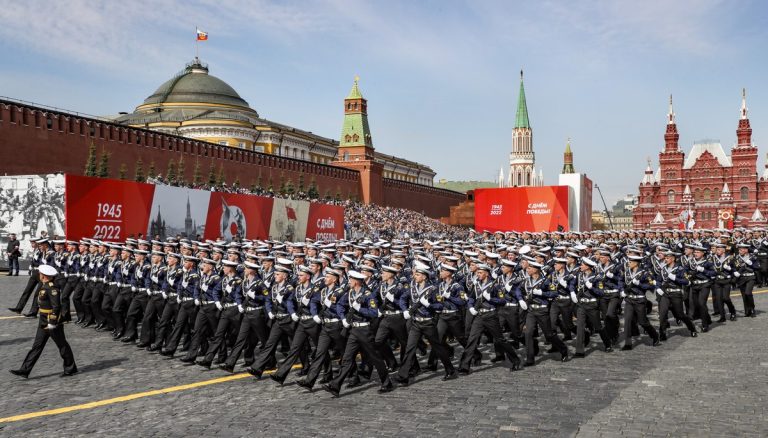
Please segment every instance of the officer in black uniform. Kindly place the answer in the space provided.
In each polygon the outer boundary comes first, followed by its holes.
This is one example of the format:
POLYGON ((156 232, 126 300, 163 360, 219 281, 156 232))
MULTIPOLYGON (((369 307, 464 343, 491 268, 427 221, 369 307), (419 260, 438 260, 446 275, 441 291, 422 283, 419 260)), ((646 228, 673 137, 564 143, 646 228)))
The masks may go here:
POLYGON ((646 292, 651 291, 655 289, 655 280, 649 272, 639 267, 643 260, 642 256, 629 255, 628 258, 628 267, 624 273, 624 285, 625 289, 621 292, 621 297, 625 298, 624 335, 625 338, 622 350, 632 350, 632 339, 631 332, 633 324, 638 324, 643 327, 648 335, 652 338, 653 346, 659 345, 659 338, 656 331, 649 322, 646 311, 646 292))
POLYGON ((54 287, 53 280, 57 274, 56 269, 49 265, 41 265, 39 269, 39 281, 41 285, 38 295, 39 319, 36 336, 32 348, 25 358, 21 368, 9 371, 13 374, 27 378, 41 354, 49 337, 52 338, 59 350, 61 356, 64 361, 64 371, 60 377, 70 376, 78 372, 71 348, 66 339, 63 326, 60 322, 60 291, 54 287))
POLYGON ((140 338, 137 348, 150 348, 155 339, 156 328, 159 320, 162 315, 165 304, 165 300, 162 295, 164 293, 163 288, 168 267, 163 264, 164 253, 155 249, 151 254, 151 264, 149 268, 146 293, 148 297, 141 325, 140 338))
POLYGON ((213 362, 215 353, 219 352, 224 358, 223 363, 226 359, 226 341, 228 334, 234 331, 235 333, 239 332, 239 327, 241 319, 241 315, 244 311, 242 296, 242 280, 237 274, 238 262, 230 260, 222 260, 222 275, 220 293, 218 302, 214 305, 221 311, 213 338, 203 360, 197 360, 196 364, 205 368, 209 368, 213 362))
POLYGON ((382 316, 376 331, 375 344, 390 370, 397 369, 398 363, 388 343, 389 339, 394 339, 400 346, 400 364, 405 356, 408 333, 403 315, 403 310, 399 306, 402 293, 408 293, 408 284, 401 284, 398 280, 399 270, 396 266, 384 265, 381 269, 382 280, 375 292, 379 294, 380 310, 382 316))
POLYGON ((693 337, 697 337, 697 331, 690 317, 684 312, 683 301, 683 286, 690 284, 685 274, 685 269, 677 263, 677 259, 678 253, 671 251, 664 252, 664 263, 661 267, 656 282, 656 293, 660 296, 659 301, 659 318, 660 324, 659 331, 660 341, 667 341, 667 329, 669 328, 668 315, 668 311, 671 310, 674 317, 678 320, 683 321, 693 337))
POLYGON ((755 284, 756 271, 760 269, 760 264, 754 254, 750 254, 748 245, 744 244, 738 244, 738 253, 733 260, 733 274, 736 279, 736 284, 740 291, 742 296, 744 307, 744 314, 748 317, 756 317, 753 293, 753 289, 755 284))
POLYGON ((598 263, 587 257, 582 257, 578 274, 571 284, 570 298, 576 306, 577 322, 577 333, 574 358, 585 358, 584 348, 589 344, 589 336, 586 329, 588 322, 593 332, 597 332, 603 342, 605 352, 613 351, 610 339, 600 320, 598 299, 603 295, 604 285, 601 276, 594 271, 598 263))

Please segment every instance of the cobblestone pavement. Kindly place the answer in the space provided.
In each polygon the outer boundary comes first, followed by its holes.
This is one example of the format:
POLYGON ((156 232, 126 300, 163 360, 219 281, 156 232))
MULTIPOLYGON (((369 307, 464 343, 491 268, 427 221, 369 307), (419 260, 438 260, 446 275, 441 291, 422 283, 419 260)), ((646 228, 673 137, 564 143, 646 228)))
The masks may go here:
MULTIPOLYGON (((744 318, 715 326, 711 332, 690 339, 683 328, 673 328, 670 339, 660 347, 653 348, 646 337, 633 351, 608 353, 589 349, 587 358, 560 363, 553 354, 538 357, 538 366, 513 373, 500 366, 482 365, 470 375, 444 384, 440 373, 419 375, 416 384, 379 396, 375 383, 343 392, 338 400, 318 389, 312 395, 294 384, 293 374, 282 389, 269 379, 258 381, 247 375, 184 390, 116 401, 106 405, 16 421, 0 420, 0 436, 69 436, 91 434, 115 436, 179 436, 183 435, 242 436, 260 431, 270 436, 540 436, 764 436, 768 426, 764 413, 768 403, 768 314, 761 312, 757 318, 744 318)), ((0 418, 78 405, 229 376, 219 370, 205 371, 113 341, 108 335, 70 325, 65 328, 81 373, 68 379, 60 379, 61 361, 51 341, 28 381, 6 372, 19 366, 31 345, 35 330, 35 321, 17 317, 5 309, 15 303, 27 277, 0 277, 0 395, 0 418)), ((768 294, 756 295, 757 309, 768 309, 768 294)), ((740 297, 733 300, 741 310, 740 297)))

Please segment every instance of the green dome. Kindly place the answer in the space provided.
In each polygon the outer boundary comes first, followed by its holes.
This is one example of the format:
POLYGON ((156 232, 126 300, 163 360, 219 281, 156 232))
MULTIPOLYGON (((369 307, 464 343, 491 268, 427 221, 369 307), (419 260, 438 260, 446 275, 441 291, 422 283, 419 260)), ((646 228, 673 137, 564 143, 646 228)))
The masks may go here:
POLYGON ((192 63, 188 64, 185 69, 169 80, 164 83, 151 95, 144 101, 142 105, 154 105, 162 103, 205 103, 231 105, 250 108, 247 102, 229 85, 220 79, 209 74, 207 65, 202 64, 196 58, 192 63))

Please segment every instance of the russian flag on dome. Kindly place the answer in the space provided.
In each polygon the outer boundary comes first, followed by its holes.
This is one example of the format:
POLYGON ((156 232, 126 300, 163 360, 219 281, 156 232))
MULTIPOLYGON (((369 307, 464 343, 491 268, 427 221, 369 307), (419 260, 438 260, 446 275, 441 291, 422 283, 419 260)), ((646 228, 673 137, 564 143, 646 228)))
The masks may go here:
POLYGON ((208 38, 208 33, 196 28, 197 40, 198 41, 206 41, 208 38))

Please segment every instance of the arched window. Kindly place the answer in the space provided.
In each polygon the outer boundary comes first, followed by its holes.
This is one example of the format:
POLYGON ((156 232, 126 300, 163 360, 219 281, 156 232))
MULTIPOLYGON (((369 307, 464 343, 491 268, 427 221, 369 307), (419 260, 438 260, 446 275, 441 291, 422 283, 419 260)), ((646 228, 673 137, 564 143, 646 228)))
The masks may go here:
POLYGON ((703 200, 705 201, 709 201, 711 193, 709 188, 705 188, 703 191, 703 200))
POLYGON ((348 133, 345 137, 345 142, 351 142, 352 138, 348 133))
POLYGON ((526 171, 526 185, 529 186, 531 185, 531 175, 529 171, 526 171))
POLYGON ((749 198, 749 189, 746 187, 742 187, 740 190, 740 199, 743 200, 748 200, 749 198))
POLYGON ((355 142, 359 141, 359 137, 358 134, 354 134, 353 137, 353 141, 355 142))
POLYGON ((696 188, 694 192, 694 200, 699 201, 701 200, 701 190, 698 188, 696 188))
POLYGON ((713 200, 719 200, 720 198, 720 193, 718 188, 714 188, 716 189, 713 189, 713 200))
POLYGON ((522 186, 522 175, 519 171, 517 174, 517 186, 522 186))
POLYGON ((669 190, 667 193, 668 199, 668 203, 674 203, 675 201, 675 191, 673 190, 669 190))

